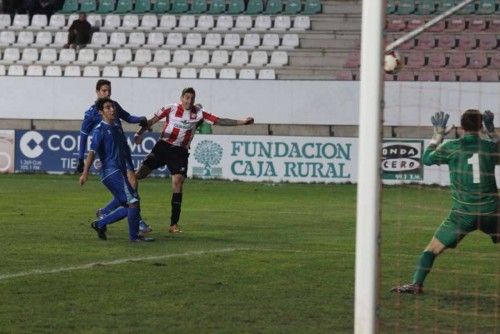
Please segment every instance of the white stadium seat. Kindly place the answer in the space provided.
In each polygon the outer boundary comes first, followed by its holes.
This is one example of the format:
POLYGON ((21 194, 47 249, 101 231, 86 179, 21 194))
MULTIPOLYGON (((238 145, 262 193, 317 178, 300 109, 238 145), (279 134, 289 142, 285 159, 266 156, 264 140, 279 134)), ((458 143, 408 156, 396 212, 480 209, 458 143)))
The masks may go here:
POLYGON ((87 20, 91 25, 93 27, 100 29, 102 26, 102 18, 101 14, 97 14, 93 13, 92 14, 88 14, 87 19, 87 20))
POLYGON ((256 79, 256 74, 255 69, 241 69, 239 72, 239 79, 251 80, 256 79))
POLYGON ((35 41, 33 45, 39 47, 47 46, 51 44, 52 44, 52 33, 48 31, 40 31, 36 33, 35 41))
POLYGON ((197 22, 197 25, 194 29, 196 30, 207 31, 213 28, 215 23, 214 24, 214 19, 212 15, 200 15, 197 22))
POLYGON ((21 65, 10 65, 8 68, 7 74, 10 76, 24 76, 24 67, 21 65))
POLYGON ((61 47, 67 44, 68 38, 68 32, 66 31, 57 31, 55 35, 53 44, 51 46, 57 47, 61 47))
POLYGON ((147 44, 144 46, 147 47, 156 48, 164 44, 165 40, 163 33, 159 32, 150 32, 148 35, 147 40, 147 44))
POLYGON ((62 14, 53 14, 50 18, 49 25, 45 28, 46 30, 55 31, 64 29, 64 28, 66 25, 66 20, 64 15, 62 14))
POLYGON ((260 69, 258 73, 258 79, 269 80, 275 80, 276 78, 275 70, 273 69, 260 69))
POLYGON ((154 29, 158 26, 158 20, 157 15, 153 14, 147 14, 143 15, 140 26, 139 25, 138 29, 148 31, 150 31, 154 29))
POLYGON ((45 76, 62 76, 62 70, 60 66, 54 65, 50 65, 46 67, 45 72, 45 76))
POLYGON ((98 66, 92 65, 88 65, 90 66, 85 66, 83 69, 83 76, 86 77, 100 77, 100 71, 98 66))
POLYGON ((263 49, 265 49, 270 50, 279 47, 280 43, 279 35, 278 34, 270 33, 268 34, 264 34, 262 42, 262 45, 258 48, 263 49))
POLYGON ((92 35, 91 39, 91 43, 87 45, 87 47, 94 48, 98 48, 103 47, 103 46, 108 44, 108 37, 106 32, 94 32, 92 35))
POLYGON ((122 72, 121 76, 124 77, 131 78, 135 78, 139 77, 139 72, 137 67, 133 66, 126 66, 122 68, 122 72))
POLYGON ((222 79, 236 79, 236 70, 233 68, 224 68, 220 70, 219 74, 219 78, 222 79))
POLYGON ((217 33, 207 33, 205 36, 205 40, 203 46, 202 44, 201 48, 210 49, 215 49, 220 46, 222 42, 222 38, 221 34, 217 33))
POLYGON ((26 76, 43 76, 43 67, 40 65, 29 65, 27 68, 26 72, 26 76))
POLYGON ((5 29, 9 27, 10 27, 11 23, 11 18, 9 14, 0 14, 0 29, 5 29))
POLYGON ((201 70, 200 68, 199 77, 201 79, 216 79, 216 70, 212 68, 202 68, 201 70))
POLYGON ((161 66, 169 63, 171 59, 171 54, 170 50, 155 50, 153 58, 153 62, 149 64, 152 65, 161 66))
POLYGON ((15 14, 12 24, 10 27, 11 30, 22 30, 26 29, 29 25, 29 15, 27 14, 15 14))
POLYGON ((215 50, 212 54, 210 65, 213 66, 220 67, 228 63, 229 61, 229 56, 227 51, 225 50, 215 50))
POLYGON ((108 64, 113 61, 113 51, 110 49, 99 49, 97 52, 96 59, 94 63, 94 64, 99 65, 103 65, 108 64))
POLYGON ((67 77, 80 77, 81 75, 81 71, 80 66, 74 65, 69 65, 64 68, 64 76, 67 77))
POLYGON ((117 65, 124 65, 132 61, 132 54, 131 49, 117 49, 115 53, 115 57, 112 63, 112 64, 117 65))
POLYGON ((174 68, 168 67, 170 68, 162 68, 160 73, 160 77, 163 78, 177 78, 177 72, 176 68, 174 68))
POLYGON ((129 34, 129 38, 128 41, 127 46, 135 48, 139 47, 145 44, 146 40, 144 32, 133 32, 129 34))
POLYGON ((0 76, 5 76, 6 74, 6 70, 5 65, 0 65, 0 76))
POLYGON ((134 60, 129 64, 133 65, 137 65, 142 66, 147 64, 148 63, 152 60, 152 53, 150 49, 143 49, 141 48, 136 51, 134 56, 134 60))
POLYGON ((272 21, 270 16, 268 15, 260 15, 256 17, 254 27, 252 30, 259 31, 264 31, 269 30, 272 26, 272 21))
POLYGON ((16 44, 18 46, 26 46, 34 43, 34 33, 31 31, 20 31, 18 34, 18 36, 16 44))
POLYGON ((190 62, 190 56, 189 51, 185 50, 175 50, 173 54, 171 65, 177 66, 181 66, 186 64, 190 62))
POLYGON ((169 31, 175 29, 175 28, 177 24, 176 18, 174 15, 166 14, 164 16, 163 14, 160 20, 160 23, 156 30, 163 31, 169 31))
POLYGON ((27 65, 33 64, 37 61, 39 56, 38 51, 36 48, 26 48, 22 51, 22 55, 21 58, 18 62, 18 64, 27 65))
POLYGON ((135 14, 127 14, 123 16, 122 28, 129 30, 131 30, 136 29, 139 25, 139 16, 135 14))
POLYGON ((252 20, 251 16, 247 15, 238 15, 236 19, 235 25, 233 29, 233 30, 238 31, 244 31, 248 30, 252 28, 252 20))
POLYGON ((194 28, 196 24, 194 15, 181 15, 179 19, 179 22, 176 28, 176 29, 181 30, 190 30, 194 28))
POLYGON ((141 74, 139 75, 143 78, 157 78, 158 76, 158 69, 155 67, 143 67, 141 70, 141 74))
POLYGON ((229 66, 235 66, 240 67, 246 65, 248 62, 248 57, 249 59, 248 53, 247 51, 241 50, 237 50, 233 52, 231 56, 231 60, 229 64, 229 66))
POLYGON ((188 78, 193 79, 197 78, 197 73, 195 68, 182 68, 180 72, 179 78, 188 78))
POLYGON ((239 34, 233 33, 228 33, 224 35, 224 39, 223 44, 220 48, 225 49, 232 49, 236 48, 240 45, 241 41, 239 34))
POLYGON ((35 30, 40 30, 46 27, 48 24, 47 16, 43 14, 34 14, 32 17, 31 21, 31 25, 26 29, 35 30))
POLYGON ((191 64, 196 65, 204 65, 208 63, 209 61, 209 52, 206 50, 195 50, 192 58, 191 64))
POLYGON ((62 49, 59 54, 59 56, 58 60, 54 62, 54 64, 59 65, 68 65, 76 59, 76 53, 74 49, 62 49))
POLYGON ((85 48, 80 50, 79 49, 77 60, 73 63, 80 65, 86 65, 94 62, 95 58, 95 53, 93 49, 85 48))
POLYGON ((71 26, 73 22, 79 18, 79 14, 75 13, 74 14, 70 14, 66 23, 65 30, 66 30, 71 26))
POLYGON ((279 15, 275 17, 274 21, 274 25, 272 29, 270 30, 281 31, 285 31, 291 28, 291 21, 290 16, 280 15, 279 15))
POLYGON ((6 48, 3 53, 3 58, 1 62, 0 63, 3 64, 7 65, 12 64, 19 60, 20 58, 20 50, 17 48, 12 47, 10 48, 6 48))
POLYGON ((253 51, 250 58, 250 62, 248 65, 248 66, 257 67, 261 67, 267 65, 268 61, 268 55, 266 51, 253 51))
POLYGON ((116 14, 107 14, 104 20, 104 25, 101 29, 101 30, 108 31, 112 31, 119 28, 121 25, 121 23, 120 16, 116 14))
POLYGON ((299 46, 299 38, 297 34, 285 34, 282 39, 281 46, 278 48, 283 49, 293 49, 299 46))
POLYGON ((288 62, 288 54, 284 51, 273 51, 271 55, 270 61, 268 65, 269 66, 271 66, 278 67, 286 65, 288 62))
POLYGON ((0 46, 10 46, 14 44, 16 36, 14 31, 1 31, 0 34, 0 46))
POLYGON ((216 25, 213 30, 218 31, 227 31, 232 29, 233 27, 233 20, 232 16, 228 15, 221 15, 217 18, 216 25))
POLYGON ((108 46, 113 47, 120 47, 125 45, 126 43, 126 36, 124 32, 112 32, 110 36, 110 42, 109 40, 108 46))
POLYGON ((240 49, 254 49, 260 46, 260 38, 259 34, 255 33, 246 33, 243 38, 243 42, 241 46, 240 45, 240 49))
POLYGON ((102 77, 119 77, 120 75, 120 74, 118 66, 105 66, 103 69, 102 73, 102 77))
POLYGON ((183 38, 182 33, 170 33, 167 35, 166 44, 164 47, 171 48, 175 49, 176 48, 183 44, 183 38))
POLYGON ((310 20, 309 16, 298 15, 297 17, 296 15, 293 21, 293 27, 289 30, 296 31, 304 31, 310 29, 310 20))
POLYGON ((191 48, 198 48, 202 43, 202 37, 200 33, 188 33, 186 36, 186 38, 184 44, 183 43, 182 47, 191 48))
POLYGON ((57 60, 57 50, 54 48, 43 48, 41 52, 39 61, 37 63, 41 65, 47 65, 51 64, 57 60))

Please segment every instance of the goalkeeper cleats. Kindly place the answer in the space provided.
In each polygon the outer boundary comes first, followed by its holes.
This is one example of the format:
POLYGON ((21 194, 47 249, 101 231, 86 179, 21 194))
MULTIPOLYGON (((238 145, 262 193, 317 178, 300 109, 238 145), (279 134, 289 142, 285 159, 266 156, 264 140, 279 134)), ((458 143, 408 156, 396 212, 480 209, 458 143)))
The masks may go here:
POLYGON ((95 221, 91 223, 91 228, 95 230, 97 233, 99 239, 103 240, 107 240, 106 231, 106 229, 104 228, 99 228, 98 225, 98 221, 95 221))
POLYGON ((139 225, 139 233, 141 234, 145 234, 151 232, 152 232, 152 228, 142 220, 140 220, 139 225))
POLYGON ((411 283, 413 284, 407 284, 400 286, 395 287, 391 289, 391 292, 393 292, 401 294, 411 294, 415 295, 422 294, 423 292, 423 286, 419 284, 411 283))

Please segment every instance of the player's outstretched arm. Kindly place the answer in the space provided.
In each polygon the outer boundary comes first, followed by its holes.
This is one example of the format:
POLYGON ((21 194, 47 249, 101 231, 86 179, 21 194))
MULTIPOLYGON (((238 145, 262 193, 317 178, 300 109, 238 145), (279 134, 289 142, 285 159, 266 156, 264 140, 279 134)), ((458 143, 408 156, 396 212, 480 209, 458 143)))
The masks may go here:
POLYGON ((142 134, 146 131, 148 130, 151 131, 151 127, 159 121, 161 119, 157 116, 155 115, 150 119, 148 120, 144 123, 139 123, 141 126, 141 128, 135 133, 134 137, 134 141, 136 144, 140 144, 142 140, 142 134))
POLYGON ((483 119, 485 134, 492 140, 497 143, 498 143, 498 136, 496 133, 494 125, 494 115, 490 110, 486 110, 483 114, 483 119))
POLYGON ((252 117, 247 117, 247 118, 240 120, 224 118, 220 118, 214 123, 215 125, 226 126, 234 126, 245 125, 249 125, 254 123, 254 118, 252 117))
POLYGON ((87 158, 85 162, 84 168, 79 180, 80 185, 83 186, 84 184, 88 179, 88 175, 90 168, 90 167, 94 161, 95 157, 95 155, 94 151, 89 151, 87 158))
POLYGON ((434 148, 441 144, 444 138, 454 127, 446 128, 449 117, 449 114, 441 111, 435 113, 435 115, 431 117, 431 122, 433 126, 433 136, 429 144, 429 148, 434 148))

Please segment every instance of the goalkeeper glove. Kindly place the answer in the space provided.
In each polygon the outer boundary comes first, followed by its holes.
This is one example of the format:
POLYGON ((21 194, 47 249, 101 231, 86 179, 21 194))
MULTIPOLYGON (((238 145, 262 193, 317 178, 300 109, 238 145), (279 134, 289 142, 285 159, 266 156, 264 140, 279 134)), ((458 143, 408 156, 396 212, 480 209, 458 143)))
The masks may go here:
POLYGON ((82 173, 84 168, 84 161, 83 159, 79 159, 78 164, 76 169, 77 173, 82 173))
POLYGON ((441 111, 440 112, 436 112, 434 116, 431 117, 431 121, 433 126, 433 131, 434 133, 430 143, 432 145, 438 145, 441 143, 448 132, 446 129, 447 122, 449 118, 449 114, 441 111))
POLYGON ((146 127, 148 126, 148 122, 147 118, 143 116, 144 117, 140 117, 139 125, 142 127, 146 127))
POLYGON ((486 129, 488 133, 493 133, 495 132, 494 123, 494 115, 490 110, 486 110, 483 114, 483 120, 485 128, 486 129))

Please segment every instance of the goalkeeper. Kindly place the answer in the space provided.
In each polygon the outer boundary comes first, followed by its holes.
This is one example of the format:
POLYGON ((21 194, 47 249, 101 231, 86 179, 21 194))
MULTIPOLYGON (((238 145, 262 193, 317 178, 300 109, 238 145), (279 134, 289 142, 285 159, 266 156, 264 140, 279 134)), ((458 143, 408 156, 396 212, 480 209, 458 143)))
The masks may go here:
POLYGON ((469 233, 478 229, 491 236, 494 243, 498 243, 500 239, 500 226, 497 213, 498 196, 495 175, 495 165, 499 163, 498 142, 493 123, 494 114, 487 110, 483 115, 477 110, 470 109, 465 111, 461 117, 461 124, 464 134, 462 138, 448 141, 442 145, 443 138, 448 132, 446 126, 449 115, 439 111, 431 119, 434 129, 434 135, 423 156, 423 163, 428 166, 433 165, 447 164, 449 168, 452 200, 452 206, 449 213, 437 230, 418 260, 412 283, 392 288, 392 292, 400 293, 419 294, 423 292, 423 286, 425 278, 432 268, 435 258, 448 248, 455 248, 462 238, 469 233), (479 134, 483 128, 483 121, 487 139, 482 139, 479 134))

